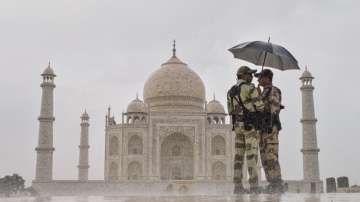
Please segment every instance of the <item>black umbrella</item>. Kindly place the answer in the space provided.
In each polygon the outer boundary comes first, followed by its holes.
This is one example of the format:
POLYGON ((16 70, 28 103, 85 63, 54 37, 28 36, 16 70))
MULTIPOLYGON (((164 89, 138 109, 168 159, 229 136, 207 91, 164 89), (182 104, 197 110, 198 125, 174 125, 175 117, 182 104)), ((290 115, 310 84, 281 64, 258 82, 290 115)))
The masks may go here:
POLYGON ((284 47, 270 43, 270 38, 268 42, 259 41, 255 41, 242 43, 229 49, 229 51, 233 53, 234 57, 240 59, 250 62, 256 65, 262 65, 262 69, 265 66, 275 68, 280 70, 299 69, 298 63, 294 56, 286 49, 284 47))

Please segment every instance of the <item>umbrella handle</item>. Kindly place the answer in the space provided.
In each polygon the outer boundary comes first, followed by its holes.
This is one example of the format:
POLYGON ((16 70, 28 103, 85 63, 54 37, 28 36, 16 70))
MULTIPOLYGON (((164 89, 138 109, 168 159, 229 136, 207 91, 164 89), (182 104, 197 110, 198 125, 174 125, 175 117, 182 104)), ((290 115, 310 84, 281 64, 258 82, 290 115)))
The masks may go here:
POLYGON ((263 71, 265 62, 266 61, 267 53, 266 51, 265 54, 262 66, 262 70, 260 71, 263 71))
MULTIPOLYGON (((267 55, 267 52, 265 52, 265 54, 262 66, 262 72, 263 70, 266 59, 267 55)), ((268 38, 268 43, 270 43, 270 35, 268 38)))

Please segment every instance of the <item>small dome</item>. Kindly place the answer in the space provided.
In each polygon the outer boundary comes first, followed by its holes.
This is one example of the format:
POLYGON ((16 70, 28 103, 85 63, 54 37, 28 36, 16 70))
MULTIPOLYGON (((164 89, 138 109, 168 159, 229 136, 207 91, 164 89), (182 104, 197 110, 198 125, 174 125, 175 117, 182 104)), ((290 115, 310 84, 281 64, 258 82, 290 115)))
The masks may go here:
POLYGON ((44 76, 46 75, 55 76, 54 70, 51 68, 50 63, 49 63, 47 67, 43 72, 41 75, 44 76))
POLYGON ((191 69, 174 55, 166 63, 162 64, 160 68, 153 73, 145 83, 144 88, 144 99, 152 111, 153 110, 171 109, 182 110, 198 110, 202 111, 205 100, 205 87, 201 79, 196 72, 191 69))
POLYGON ((309 72, 307 68, 305 68, 305 70, 302 74, 300 78, 301 79, 309 78, 313 79, 314 78, 310 72, 309 72))
POLYGON ((137 97, 135 97, 137 98, 132 101, 131 101, 127 108, 127 113, 147 113, 147 111, 146 104, 141 100, 137 97))
POLYGON ((225 111, 223 106, 219 101, 215 100, 215 96, 214 99, 207 104, 207 113, 223 114, 225 114, 225 111))

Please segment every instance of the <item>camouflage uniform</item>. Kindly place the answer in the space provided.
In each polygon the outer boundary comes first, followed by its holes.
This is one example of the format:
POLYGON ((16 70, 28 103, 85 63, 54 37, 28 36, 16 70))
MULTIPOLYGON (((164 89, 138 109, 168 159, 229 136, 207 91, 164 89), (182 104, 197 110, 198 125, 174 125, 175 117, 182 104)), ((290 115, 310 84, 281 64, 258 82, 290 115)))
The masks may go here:
POLYGON ((241 99, 243 105, 249 112, 253 112, 263 110, 264 104, 260 98, 259 100, 259 94, 254 85, 244 80, 238 80, 237 84, 232 87, 229 91, 227 97, 227 102, 228 110, 229 114, 233 116, 234 129, 235 133, 235 148, 234 171, 234 181, 235 187, 237 186, 242 187, 242 180, 243 176, 242 173, 244 162, 244 156, 246 155, 247 162, 249 175, 249 181, 250 187, 258 187, 258 178, 257 167, 260 135, 256 129, 252 126, 251 128, 246 128, 244 122, 240 120, 241 121, 234 120, 234 116, 238 116, 240 117, 244 115, 244 110, 242 109, 242 105, 237 101, 241 99), (236 93, 235 97, 229 92, 234 88, 238 90, 240 85, 240 93, 236 93))
MULTIPOLYGON (((261 160, 265 173, 267 181, 271 184, 281 184, 282 182, 281 171, 279 162, 278 158, 279 148, 279 144, 278 135, 281 128, 280 121, 276 124, 273 123, 280 120, 273 120, 272 118, 269 131, 264 131, 261 133, 260 146, 260 152, 261 160)), ((270 86, 264 88, 262 95, 264 99, 263 100, 265 104, 265 112, 270 112, 273 118, 277 114, 279 114, 281 109, 281 90, 274 86, 270 86)))

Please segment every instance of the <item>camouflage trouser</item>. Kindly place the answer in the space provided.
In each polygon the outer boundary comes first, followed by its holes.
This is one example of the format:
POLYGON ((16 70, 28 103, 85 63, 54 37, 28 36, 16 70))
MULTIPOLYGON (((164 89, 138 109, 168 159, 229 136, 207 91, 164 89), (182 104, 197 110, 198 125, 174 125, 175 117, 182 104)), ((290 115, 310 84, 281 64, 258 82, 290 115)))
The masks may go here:
POLYGON ((234 171, 234 184, 242 184, 243 174, 242 172, 244 163, 244 156, 246 155, 249 177, 249 183, 251 187, 258 187, 258 177, 257 164, 258 160, 259 142, 260 137, 258 132, 254 130, 245 130, 243 126, 238 126, 240 127, 235 127, 235 135, 236 133, 235 142, 235 148, 234 171))
POLYGON ((276 127, 273 127, 273 129, 271 133, 262 133, 260 139, 260 151, 261 161, 263 166, 267 181, 270 183, 275 183, 282 182, 280 165, 279 162, 278 158, 279 146, 278 135, 278 131, 276 127))

